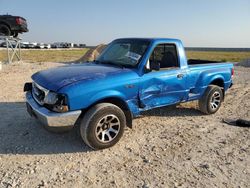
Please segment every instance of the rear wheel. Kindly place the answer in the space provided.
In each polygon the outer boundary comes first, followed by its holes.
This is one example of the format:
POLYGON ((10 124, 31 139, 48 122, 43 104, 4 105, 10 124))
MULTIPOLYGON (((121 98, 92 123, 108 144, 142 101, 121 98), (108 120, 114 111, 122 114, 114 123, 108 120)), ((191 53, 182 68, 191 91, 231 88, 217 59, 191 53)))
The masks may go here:
POLYGON ((206 90, 202 97, 199 101, 199 107, 200 111, 201 111, 206 114, 212 114, 218 111, 220 107, 223 100, 223 94, 222 90, 219 86, 213 85, 209 85, 206 90))
POLYGON ((110 147, 114 145, 119 141, 123 134, 126 123, 126 118, 124 113, 120 108, 115 105, 108 103, 101 103, 94 106, 87 111, 82 120, 80 126, 80 130, 81 136, 84 142, 89 146, 94 149, 104 149, 110 147))
POLYGON ((1 24, 0 27, 0 35, 9 36, 11 35, 11 32, 8 26, 6 25, 1 24))

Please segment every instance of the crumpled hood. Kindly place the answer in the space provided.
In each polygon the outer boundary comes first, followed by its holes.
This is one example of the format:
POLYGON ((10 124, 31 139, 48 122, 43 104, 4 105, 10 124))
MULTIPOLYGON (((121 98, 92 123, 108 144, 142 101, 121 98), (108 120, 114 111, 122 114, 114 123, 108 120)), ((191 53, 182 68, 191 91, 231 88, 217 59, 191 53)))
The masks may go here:
POLYGON ((124 69, 107 65, 103 65, 99 64, 100 65, 90 63, 87 63, 83 64, 77 64, 66 66, 58 67, 46 70, 40 71, 32 75, 32 78, 36 83, 45 88, 54 91, 56 91, 63 87, 72 83, 77 82, 83 80, 90 80, 105 79, 107 76, 121 73, 122 72, 127 72, 132 70, 123 68, 124 69))

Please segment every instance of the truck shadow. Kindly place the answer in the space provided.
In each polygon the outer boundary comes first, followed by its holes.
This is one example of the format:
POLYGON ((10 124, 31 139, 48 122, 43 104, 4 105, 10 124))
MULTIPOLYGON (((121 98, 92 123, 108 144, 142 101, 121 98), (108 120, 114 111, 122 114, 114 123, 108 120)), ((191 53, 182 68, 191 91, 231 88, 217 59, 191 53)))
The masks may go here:
MULTIPOLYGON (((0 112, 1 116, 0 121, 0 154, 28 154, 32 155, 37 154, 55 154, 66 153, 85 152, 89 152, 94 151, 84 144, 82 140, 78 131, 78 127, 76 127, 72 130, 66 133, 53 133, 49 132, 41 125, 36 121, 30 117, 26 111, 26 106, 24 102, 0 102, 0 112)), ((143 115, 152 116, 193 116, 202 115, 200 112, 194 109, 177 108, 170 106, 172 107, 164 107, 148 111, 143 115)))
POLYGON ((180 105, 172 105, 170 106, 162 107, 149 110, 142 113, 142 115, 149 116, 153 116, 170 117, 175 117, 192 116, 201 116, 205 114, 201 113, 198 109, 196 109, 194 105, 190 105, 187 107, 180 105))
POLYGON ((82 142, 80 135, 78 133, 76 128, 66 133, 53 133, 49 132, 41 125, 36 121, 30 117, 26 111, 26 106, 24 102, 0 102, 0 112, 1 116, 0 121, 0 154, 54 154, 65 153, 84 152, 93 151, 82 142))

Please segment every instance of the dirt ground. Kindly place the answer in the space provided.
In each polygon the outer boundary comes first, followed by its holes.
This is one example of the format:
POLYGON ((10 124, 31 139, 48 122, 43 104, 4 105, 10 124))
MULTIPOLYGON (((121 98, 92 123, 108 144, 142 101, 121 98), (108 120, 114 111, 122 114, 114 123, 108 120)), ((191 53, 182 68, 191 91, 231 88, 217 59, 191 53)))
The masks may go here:
POLYGON ((57 63, 16 63, 4 67, 0 74, 0 183, 0 187, 145 187, 250 187, 250 127, 243 127, 231 126, 220 122, 224 118, 243 118, 250 119, 250 68, 237 66, 234 81, 235 85, 228 92, 224 103, 219 111, 213 115, 203 115, 197 109, 197 103, 182 104, 176 107, 166 107, 150 111, 141 117, 134 120, 132 129, 127 129, 119 143, 112 148, 100 151, 92 151, 82 141, 76 128, 68 133, 58 134, 47 132, 43 127, 30 117, 26 111, 24 100, 23 86, 25 82, 30 81, 30 75, 39 70, 61 65, 57 63))

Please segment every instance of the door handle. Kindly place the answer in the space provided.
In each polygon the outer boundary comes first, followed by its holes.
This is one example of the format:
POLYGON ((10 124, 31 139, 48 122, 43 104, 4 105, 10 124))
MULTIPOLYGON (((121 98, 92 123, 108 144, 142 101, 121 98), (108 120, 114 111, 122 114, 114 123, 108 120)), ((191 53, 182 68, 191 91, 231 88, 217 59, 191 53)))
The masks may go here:
POLYGON ((184 74, 177 74, 177 78, 180 79, 182 79, 184 76, 184 74))

